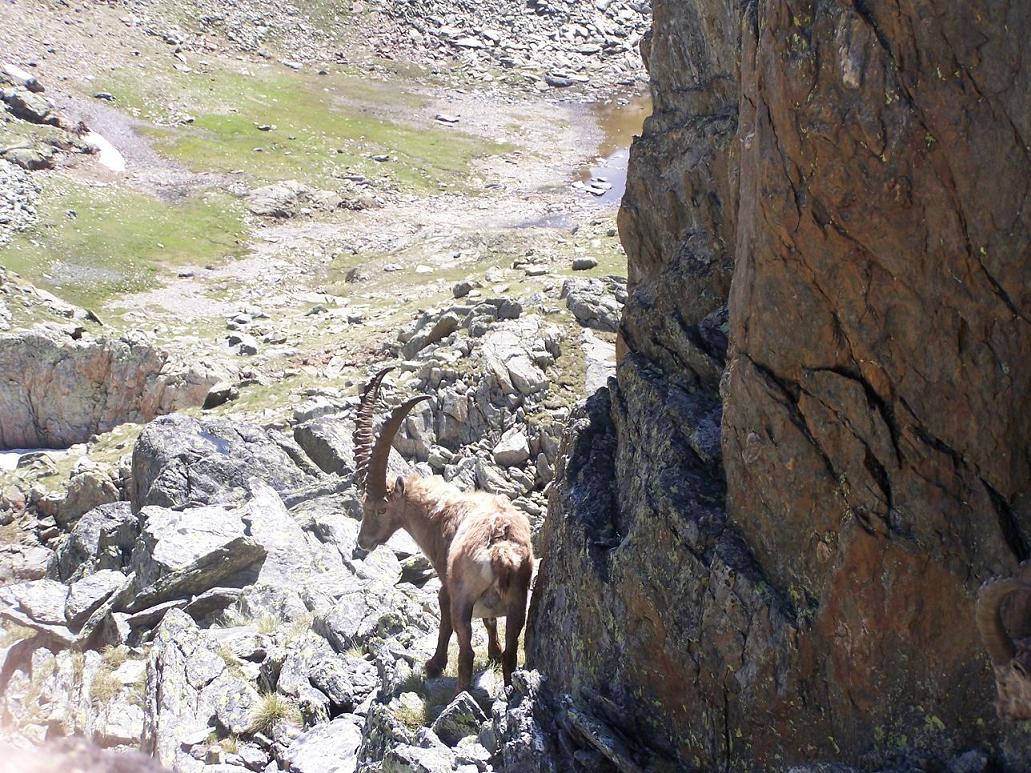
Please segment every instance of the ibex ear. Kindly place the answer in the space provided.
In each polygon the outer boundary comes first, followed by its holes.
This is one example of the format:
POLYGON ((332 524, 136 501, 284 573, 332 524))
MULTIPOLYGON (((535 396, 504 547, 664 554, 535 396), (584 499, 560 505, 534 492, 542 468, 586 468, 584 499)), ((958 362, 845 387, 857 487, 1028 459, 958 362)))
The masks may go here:
POLYGON ((404 495, 405 491, 405 485, 403 476, 398 476, 396 480, 393 492, 395 496, 400 497, 404 495))

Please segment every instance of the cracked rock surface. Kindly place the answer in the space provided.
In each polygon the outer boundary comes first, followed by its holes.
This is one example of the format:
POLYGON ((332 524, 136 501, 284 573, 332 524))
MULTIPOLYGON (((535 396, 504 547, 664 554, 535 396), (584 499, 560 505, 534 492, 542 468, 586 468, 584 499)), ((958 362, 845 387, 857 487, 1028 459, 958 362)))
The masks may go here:
POLYGON ((530 620, 530 660, 549 676, 548 692, 607 721, 610 732, 594 735, 589 722, 567 722, 565 738, 592 735, 611 762, 625 753, 633 764, 735 769, 836 761, 866 769, 941 764, 974 747, 973 759, 1020 771, 1030 763, 1027 728, 995 718, 993 679, 974 624, 974 595, 983 579, 1012 574, 1031 544, 1029 263, 1027 75, 1019 43, 1031 30, 1031 14, 1014 6, 956 5, 930 16, 925 2, 736 5, 706 0, 655 0, 653 33, 643 44, 656 110, 634 147, 619 229, 629 256, 628 299, 622 318, 617 384, 575 412, 542 537, 543 562, 530 620))

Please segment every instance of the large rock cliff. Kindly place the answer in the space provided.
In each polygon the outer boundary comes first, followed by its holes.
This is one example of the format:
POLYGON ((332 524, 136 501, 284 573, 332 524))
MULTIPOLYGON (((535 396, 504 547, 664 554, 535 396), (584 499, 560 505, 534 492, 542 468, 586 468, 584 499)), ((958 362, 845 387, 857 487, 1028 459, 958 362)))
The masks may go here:
POLYGON ((1031 8, 1017 3, 753 2, 655 0, 653 33, 643 46, 656 109, 634 147, 619 228, 629 257, 629 290, 621 331, 624 355, 614 380, 576 415, 544 530, 542 566, 531 616, 529 658, 548 676, 551 695, 569 694, 625 738, 638 763, 680 767, 782 767, 801 762, 837 760, 866 767, 948 758, 976 746, 1005 768, 1031 765, 1029 728, 996 719, 992 675, 974 626, 973 601, 981 580, 1014 571, 1031 543, 1031 233, 1028 207, 1031 73, 1021 46, 1031 32, 1031 8))

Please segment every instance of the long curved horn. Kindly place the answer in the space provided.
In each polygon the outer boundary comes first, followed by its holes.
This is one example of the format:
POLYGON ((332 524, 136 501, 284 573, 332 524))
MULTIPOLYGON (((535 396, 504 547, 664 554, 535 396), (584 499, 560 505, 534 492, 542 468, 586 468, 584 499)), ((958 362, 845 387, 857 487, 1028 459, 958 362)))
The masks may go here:
POLYGON ((390 418, 384 425, 373 449, 366 480, 366 490, 368 499, 384 499, 387 493, 386 476, 389 455, 394 437, 408 414, 415 405, 426 400, 432 399, 432 395, 421 395, 409 400, 394 410, 390 418))
POLYGON ((364 489, 371 455, 373 447, 373 429, 375 410, 381 385, 384 378, 394 367, 387 367, 376 374, 368 383, 363 390, 355 420, 355 428, 352 437, 353 441, 355 465, 355 486, 360 490, 364 489))
POLYGON ((1014 592, 1022 591, 1031 592, 1031 583, 1012 578, 1007 578, 987 582, 979 588, 975 611, 975 619, 982 641, 994 666, 1001 666, 1011 661, 1015 654, 1015 646, 1004 626, 1001 613, 1003 601, 1014 592))

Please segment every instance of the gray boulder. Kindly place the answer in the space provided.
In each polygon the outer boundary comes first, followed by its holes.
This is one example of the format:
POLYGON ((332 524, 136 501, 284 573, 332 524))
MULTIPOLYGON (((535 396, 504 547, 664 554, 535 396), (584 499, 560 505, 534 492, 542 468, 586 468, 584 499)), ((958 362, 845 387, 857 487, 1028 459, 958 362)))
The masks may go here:
MULTIPOLYGON (((321 470, 330 474, 336 474, 346 478, 354 474, 354 449, 352 437, 354 426, 352 419, 336 416, 321 416, 297 425, 294 430, 294 440, 321 470)), ((388 460, 388 476, 406 476, 412 474, 412 468, 397 451, 392 450, 388 460)))
POLYGON ((79 630, 91 615, 108 599, 126 586, 127 578, 121 572, 110 569, 104 569, 88 575, 69 586, 65 609, 66 623, 74 630, 79 630))
POLYGON ((585 327, 607 332, 616 332, 619 327, 623 306, 627 301, 626 280, 620 277, 603 277, 605 278, 568 279, 563 283, 561 295, 566 301, 567 307, 574 315, 579 323, 585 327))
POLYGON ((142 432, 134 447, 132 461, 133 505, 136 509, 148 505, 167 507, 243 502, 248 496, 247 480, 256 475, 280 493, 311 483, 312 479, 295 461, 288 452, 265 431, 257 427, 213 418, 200 420, 182 415, 169 415, 151 422, 142 432))
POLYGON ((494 460, 499 464, 505 467, 522 466, 530 457, 529 443, 524 428, 516 426, 505 433, 493 449, 494 460))
POLYGON ((55 163, 54 151, 50 148, 42 145, 42 147, 14 147, 3 151, 3 157, 7 160, 26 170, 35 171, 53 168, 55 163))
POLYGON ((361 725, 362 719, 349 714, 338 717, 330 722, 317 725, 296 738, 283 755, 283 760, 287 763, 290 773, 353 773, 357 768, 357 753, 362 741, 361 725))
POLYGON ((465 737, 478 735, 481 725, 487 718, 482 710, 473 697, 466 691, 457 696, 441 713, 433 723, 432 730, 444 743, 452 747, 465 737))
POLYGON ((56 516, 59 523, 65 525, 72 523, 84 514, 97 507, 119 501, 121 494, 109 475, 98 469, 90 469, 73 476, 68 483, 65 497, 58 509, 56 516))
POLYGON ((139 523, 128 502, 118 502, 94 508, 80 518, 65 541, 58 548, 47 569, 48 577, 66 582, 76 580, 98 570, 107 569, 119 570, 126 566, 137 536, 139 523))
POLYGON ((247 205, 250 212, 257 215, 284 218, 292 217, 300 213, 301 208, 309 201, 312 193, 311 188, 297 181, 290 180, 276 183, 255 189, 248 195, 247 205))
POLYGON ((201 743, 216 724, 242 728, 257 694, 232 662, 227 660, 210 632, 202 630, 181 610, 170 610, 155 632, 153 648, 148 666, 142 750, 153 755, 163 765, 183 773, 194 773, 203 769, 203 763, 191 755, 189 741, 195 738, 201 743))
POLYGON ((133 598, 126 605, 127 611, 133 612, 174 599, 187 598, 223 584, 226 579, 263 560, 267 554, 266 548, 248 534, 249 528, 244 522, 245 509, 214 505, 179 511, 156 507, 146 507, 140 512, 141 532, 134 549, 130 566, 135 574, 133 598))
POLYGON ((401 745, 393 748, 384 756, 382 766, 382 773, 449 773, 455 768, 455 757, 447 748, 425 748, 408 745, 401 745))
POLYGON ((362 733, 362 741, 358 754, 359 765, 364 769, 375 766, 382 761, 389 750, 404 745, 412 744, 414 740, 411 734, 394 715, 387 705, 380 703, 374 703, 369 707, 362 733))
POLYGON ((550 738, 539 716, 543 714, 543 707, 540 702, 542 679, 537 671, 515 671, 512 677, 512 688, 507 702, 496 702, 493 711, 494 728, 505 770, 516 770, 531 773, 558 773, 557 757, 550 738))
POLYGON ((37 93, 32 92, 26 88, 15 87, 1 91, 0 95, 13 115, 19 118, 34 123, 58 126, 60 122, 60 118, 52 108, 48 99, 37 93))

